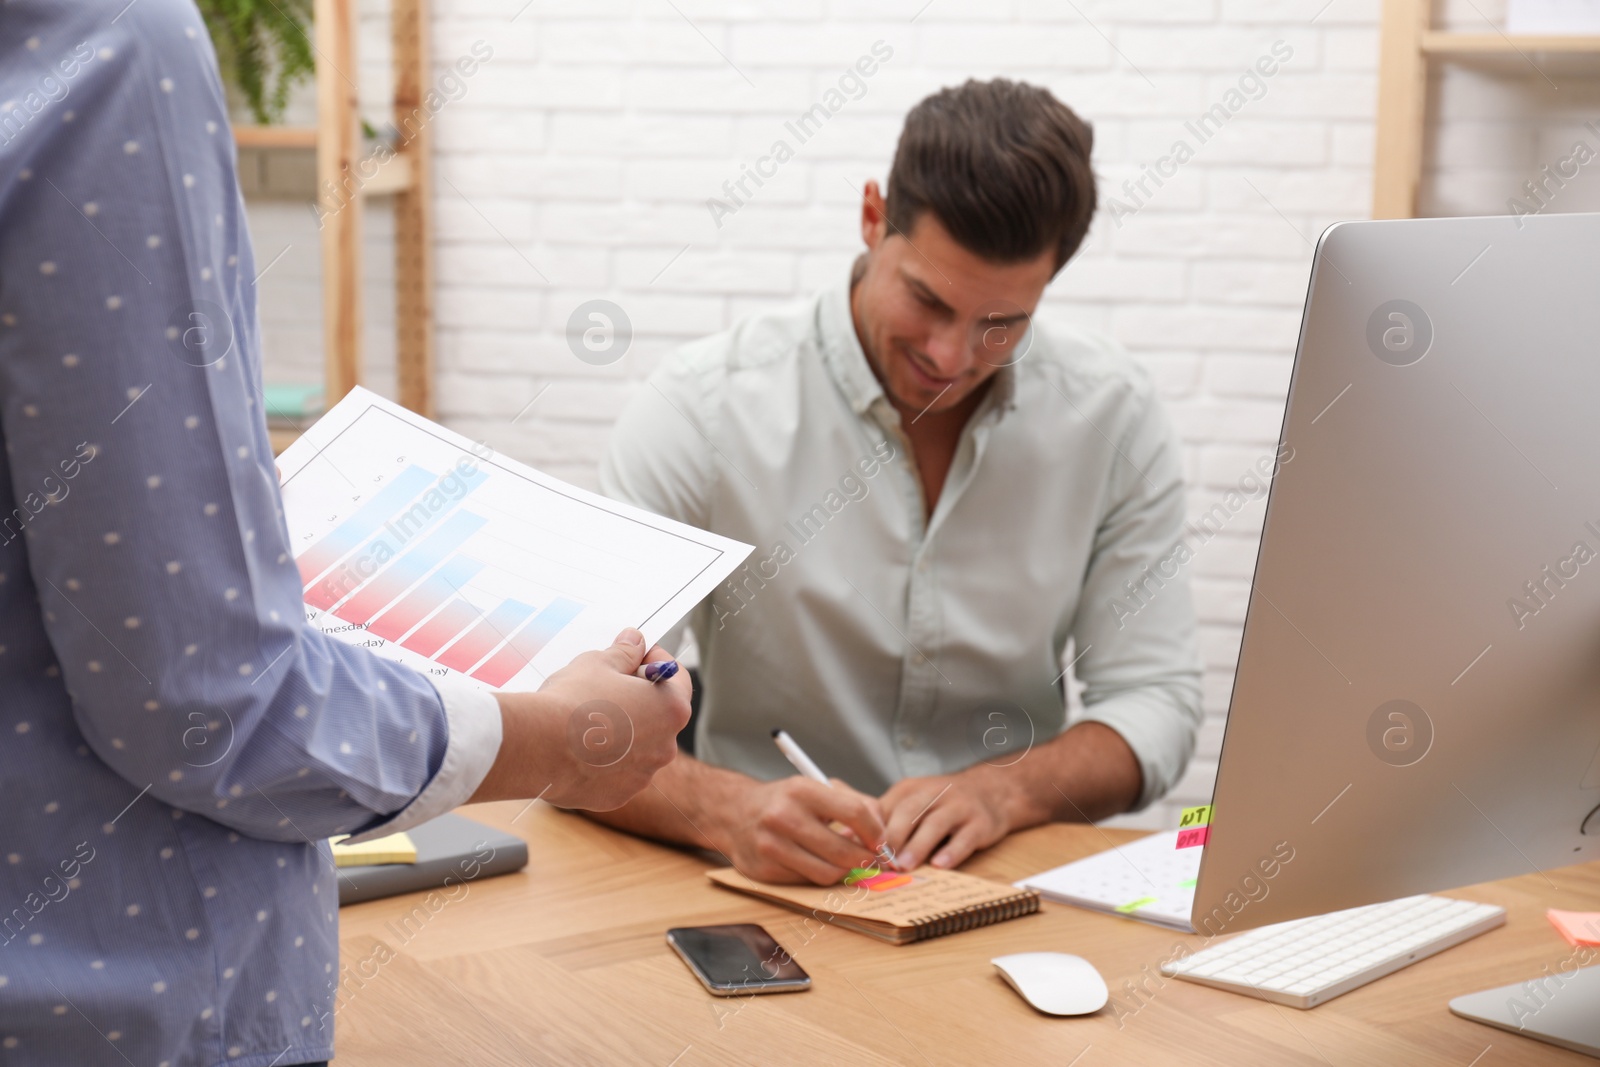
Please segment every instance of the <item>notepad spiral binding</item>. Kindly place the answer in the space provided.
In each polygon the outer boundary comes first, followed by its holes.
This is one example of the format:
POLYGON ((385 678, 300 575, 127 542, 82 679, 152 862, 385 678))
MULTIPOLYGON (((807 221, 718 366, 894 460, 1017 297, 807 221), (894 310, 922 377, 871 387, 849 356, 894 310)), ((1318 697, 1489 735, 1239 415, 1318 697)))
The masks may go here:
POLYGON ((1041 894, 1032 890, 998 901, 972 905, 951 911, 934 914, 917 920, 912 924, 916 932, 915 940, 929 939, 1007 920, 1036 912, 1040 906, 1041 894))

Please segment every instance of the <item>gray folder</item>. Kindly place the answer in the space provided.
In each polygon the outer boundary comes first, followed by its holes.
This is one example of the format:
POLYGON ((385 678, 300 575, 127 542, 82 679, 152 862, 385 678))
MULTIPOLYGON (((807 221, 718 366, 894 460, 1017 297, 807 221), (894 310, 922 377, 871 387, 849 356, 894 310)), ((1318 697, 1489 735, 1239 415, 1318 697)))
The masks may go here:
POLYGON ((521 870, 528 862, 527 845, 522 839, 458 815, 445 814, 407 831, 417 848, 418 858, 416 864, 389 864, 338 868, 339 904, 343 906, 406 893, 449 888, 457 884, 521 870))

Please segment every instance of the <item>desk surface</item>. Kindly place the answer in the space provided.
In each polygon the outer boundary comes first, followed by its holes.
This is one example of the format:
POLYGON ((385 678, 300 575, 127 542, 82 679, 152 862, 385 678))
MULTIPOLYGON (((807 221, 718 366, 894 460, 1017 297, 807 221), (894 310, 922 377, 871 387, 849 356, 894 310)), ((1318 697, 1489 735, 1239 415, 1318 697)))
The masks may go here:
MULTIPOLYGON (((709 1064, 1068 1064, 1415 1065, 1596 1064, 1592 1059, 1454 1017, 1445 1006, 1451 997, 1539 975, 1573 953, 1543 916, 1547 906, 1600 910, 1600 862, 1492 883, 1451 894, 1507 907, 1507 925, 1307 1012, 1158 976, 1156 968, 1178 944, 1199 945, 1199 937, 1047 902, 1039 915, 900 948, 831 926, 809 935, 797 915, 709 885, 703 858, 616 833, 540 804, 501 803, 465 809, 464 814, 524 836, 531 852, 526 871, 454 889, 455 900, 418 894, 348 907, 341 914, 341 989, 336 1016, 339 1067, 440 1067, 447 1064, 640 1064, 681 1067, 709 1064), (792 952, 814 978, 810 992, 735 998, 710 997, 663 941, 668 926, 758 921, 792 952), (1079 953, 1098 967, 1125 1011, 1063 1020, 1036 1014, 1004 984, 988 959, 1030 949, 1079 953)), ((1139 835, 1084 826, 1050 825, 1017 835, 969 863, 965 870, 1008 882, 1139 835)))

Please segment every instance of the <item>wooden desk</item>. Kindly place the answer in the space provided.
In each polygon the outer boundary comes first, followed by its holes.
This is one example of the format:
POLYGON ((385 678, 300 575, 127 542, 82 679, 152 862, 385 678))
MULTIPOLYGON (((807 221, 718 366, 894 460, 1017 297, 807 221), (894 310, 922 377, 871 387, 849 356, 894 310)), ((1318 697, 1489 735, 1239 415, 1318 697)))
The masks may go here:
MULTIPOLYGON (((637 1064, 684 1067, 706 1064, 1069 1064, 1410 1065, 1497 1067, 1508 1064, 1596 1064, 1592 1059, 1454 1017, 1445 1006, 1450 997, 1538 975, 1573 952, 1543 917, 1546 905, 1600 910, 1600 863, 1486 884, 1458 894, 1507 907, 1508 925, 1307 1012, 1160 977, 1155 970, 1177 943, 1198 944, 1201 938, 1046 902, 1041 914, 898 949, 832 926, 808 939, 797 915, 709 885, 703 859, 610 831, 540 804, 503 803, 470 808, 464 813, 527 838, 531 859, 525 872, 456 888, 454 902, 437 896, 430 913, 421 894, 352 906, 341 913, 342 990, 336 1015, 338 1067, 440 1067, 457 1064, 637 1064), (735 998, 711 998, 663 942, 670 925, 761 922, 814 976, 810 992, 735 998), (1036 1014, 1005 985, 988 961, 993 956, 1032 949, 1079 953, 1096 965, 1127 1012, 1063 1019, 1036 1014), (1123 983, 1143 982, 1145 992, 1131 997, 1123 983)), ((971 862, 966 869, 1007 882, 1138 835, 1058 824, 1018 835, 971 862)))

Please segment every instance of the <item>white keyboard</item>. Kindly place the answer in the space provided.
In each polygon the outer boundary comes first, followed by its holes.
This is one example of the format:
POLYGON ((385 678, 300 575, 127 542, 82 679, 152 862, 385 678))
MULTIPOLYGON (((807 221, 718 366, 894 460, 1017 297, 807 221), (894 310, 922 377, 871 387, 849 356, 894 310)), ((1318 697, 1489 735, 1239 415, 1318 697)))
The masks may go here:
POLYGON ((1434 896, 1422 895, 1258 928, 1160 968, 1164 974, 1298 1008, 1313 1007, 1505 923, 1505 911, 1502 907, 1434 896))

